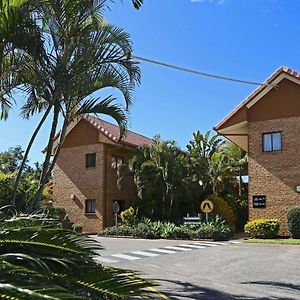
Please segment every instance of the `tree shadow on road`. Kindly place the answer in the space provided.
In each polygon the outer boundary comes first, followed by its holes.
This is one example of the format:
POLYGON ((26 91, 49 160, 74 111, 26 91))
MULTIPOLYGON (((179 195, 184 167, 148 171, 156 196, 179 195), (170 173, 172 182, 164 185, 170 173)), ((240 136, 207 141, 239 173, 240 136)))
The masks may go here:
POLYGON ((300 294, 300 285, 298 285, 287 283, 282 282, 266 281, 250 281, 248 282, 242 282, 241 284, 261 285, 270 286, 281 290, 285 290, 287 292, 293 292, 298 293, 299 296, 300 294))
MULTIPOLYGON (((166 283, 169 288, 163 291, 161 291, 171 299, 179 299, 186 300, 190 299, 210 300, 216 299, 227 300, 269 300, 271 297, 254 297, 243 295, 235 295, 223 292, 215 289, 204 287, 181 281, 160 279, 155 279, 155 282, 161 282, 164 286, 166 283)), ((299 290, 299 286, 273 282, 244 282, 241 284, 256 284, 263 285, 267 284, 276 287, 288 288, 290 292, 292 288, 294 292, 295 290, 299 290)), ((286 297, 278 296, 279 297, 273 296, 272 297, 273 300, 278 300, 297 299, 299 298, 292 298, 287 295, 286 297)))

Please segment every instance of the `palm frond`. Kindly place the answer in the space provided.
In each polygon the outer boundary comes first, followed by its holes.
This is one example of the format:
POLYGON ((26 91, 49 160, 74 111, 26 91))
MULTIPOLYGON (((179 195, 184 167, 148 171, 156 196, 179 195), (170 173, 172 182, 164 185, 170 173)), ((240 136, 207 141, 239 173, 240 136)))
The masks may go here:
POLYGON ((77 112, 78 115, 87 114, 104 114, 111 117, 116 121, 119 126, 120 131, 119 142, 124 135, 125 135, 127 127, 127 117, 125 113, 123 108, 119 105, 112 102, 116 99, 110 96, 103 100, 97 99, 89 99, 84 101, 80 106, 80 107, 77 112))

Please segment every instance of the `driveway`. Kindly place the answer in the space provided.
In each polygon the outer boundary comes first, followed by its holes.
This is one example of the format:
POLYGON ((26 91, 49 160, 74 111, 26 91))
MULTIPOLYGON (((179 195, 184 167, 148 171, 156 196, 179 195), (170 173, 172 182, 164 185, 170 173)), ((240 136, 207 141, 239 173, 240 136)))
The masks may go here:
POLYGON ((283 245, 244 244, 239 241, 234 241, 219 243, 199 241, 155 240, 144 240, 96 237, 105 249, 101 253, 101 262, 114 267, 141 271, 145 277, 150 278, 160 285, 158 289, 173 299, 294 299, 300 299, 300 246, 283 245))

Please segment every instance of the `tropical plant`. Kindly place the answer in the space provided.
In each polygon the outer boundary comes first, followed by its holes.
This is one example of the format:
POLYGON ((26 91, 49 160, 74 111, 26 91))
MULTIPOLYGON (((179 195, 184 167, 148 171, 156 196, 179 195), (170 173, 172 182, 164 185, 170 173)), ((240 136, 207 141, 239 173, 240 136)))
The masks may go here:
POLYGON ((2 211, 0 217, 1 221, 0 228, 0 297, 8 299, 116 299, 138 296, 147 298, 158 297, 151 291, 146 289, 153 284, 137 277, 137 273, 126 270, 121 270, 102 266, 97 260, 101 246, 94 240, 84 235, 78 235, 72 232, 61 229, 59 221, 40 214, 22 215, 22 214, 10 216, 2 211))
MULTIPOLYGON (((109 25, 103 18, 102 13, 107 1, 103 0, 96 2, 88 0, 80 1, 48 0, 43 2, 29 16, 41 33, 44 55, 41 59, 37 59, 30 53, 22 53, 17 57, 23 62, 9 74, 13 78, 14 84, 9 91, 19 88, 28 99, 21 109, 23 117, 28 118, 35 113, 44 112, 42 118, 33 134, 25 153, 25 159, 36 135, 51 112, 52 112, 52 123, 42 170, 39 189, 32 207, 38 206, 43 188, 50 176, 66 134, 68 125, 82 115, 90 113, 108 115, 115 119, 120 128, 120 138, 124 135, 127 123, 127 110, 131 102, 133 88, 140 80, 139 68, 131 58, 132 47, 129 35, 119 28, 109 25), (111 94, 111 88, 117 88, 124 97, 125 106, 118 105, 111 94), (59 136, 55 137, 59 122, 59 116, 64 120, 59 136), (52 162, 50 156, 54 154, 52 162), (101 94, 97 93, 101 90, 101 94)), ((22 165, 16 180, 15 191, 22 172, 22 165)), ((138 8, 143 1, 133 1, 138 8)))
MULTIPOLYGON (((135 184, 136 184, 138 193, 138 200, 135 205, 140 216, 144 216, 151 217, 155 219, 168 220, 178 217, 178 207, 180 203, 180 199, 184 198, 188 191, 188 181, 184 180, 187 175, 187 170, 185 164, 185 156, 184 152, 180 150, 174 141, 162 141, 159 136, 156 136, 153 143, 150 147, 146 146, 139 148, 133 155, 129 162, 129 169, 133 175, 135 184)), ((124 176, 124 166, 118 170, 119 182, 119 186, 124 176)))

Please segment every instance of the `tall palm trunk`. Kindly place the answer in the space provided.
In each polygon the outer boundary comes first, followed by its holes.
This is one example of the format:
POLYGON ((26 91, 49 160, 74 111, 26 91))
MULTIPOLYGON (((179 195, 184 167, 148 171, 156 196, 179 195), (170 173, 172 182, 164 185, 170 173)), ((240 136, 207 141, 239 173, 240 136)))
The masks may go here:
POLYGON ((63 124, 59 140, 58 145, 57 145, 53 159, 45 176, 45 182, 47 182, 50 177, 59 155, 60 151, 65 139, 67 128, 69 123, 68 123, 67 119, 65 119, 63 124))
POLYGON ((15 205, 15 202, 17 190, 21 177, 22 173, 28 157, 29 153, 37 135, 48 116, 52 108, 53 107, 49 106, 38 124, 38 125, 32 135, 25 152, 24 155, 22 162, 18 171, 14 186, 12 202, 12 205, 15 205))
POLYGON ((46 156, 44 162, 42 172, 40 178, 39 187, 37 191, 33 201, 30 204, 28 210, 32 211, 33 208, 37 208, 41 199, 43 190, 47 179, 46 180, 46 176, 48 173, 49 168, 50 164, 50 161, 53 149, 54 141, 55 136, 57 128, 59 115, 59 109, 58 105, 54 105, 54 109, 52 122, 51 129, 47 146, 46 156))

